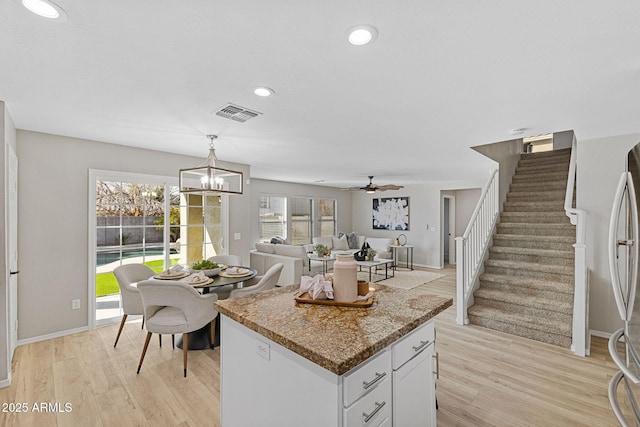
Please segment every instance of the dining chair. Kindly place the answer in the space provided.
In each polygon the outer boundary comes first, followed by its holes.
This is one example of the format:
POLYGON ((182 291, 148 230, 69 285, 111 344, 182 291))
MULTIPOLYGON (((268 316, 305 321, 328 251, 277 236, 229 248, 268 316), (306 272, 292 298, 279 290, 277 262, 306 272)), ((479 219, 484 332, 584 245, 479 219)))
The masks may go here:
MULTIPOLYGON (((217 263, 223 264, 229 266, 242 266, 242 260, 240 256, 236 255, 217 255, 207 258, 210 261, 217 263)), ((209 292, 213 292, 217 294, 220 300, 229 298, 231 292, 235 285, 226 285, 212 288, 209 292)))
MULTIPOLYGON (((143 264, 136 263, 134 264, 127 264, 116 267, 113 272, 117 280, 120 290, 123 314, 120 324, 116 339, 114 344, 114 348, 116 347, 128 315, 144 315, 143 303, 139 291, 133 284, 150 278, 156 273, 150 268, 143 264)), ((142 328, 144 328, 144 318, 143 316, 142 328)))
POLYGON ((254 293, 263 291, 274 288, 278 282, 284 265, 283 263, 276 263, 268 269, 264 275, 255 277, 245 282, 245 286, 241 288, 232 290, 229 297, 232 298, 247 295, 254 293))
POLYGON ((146 280, 138 283, 138 288, 141 294, 145 313, 147 334, 137 371, 139 374, 152 333, 163 334, 170 334, 183 333, 183 354, 184 376, 187 377, 187 365, 188 337, 189 333, 198 330, 211 322, 211 340, 213 344, 215 337, 215 320, 218 312, 214 309, 214 304, 218 297, 215 293, 201 294, 190 285, 183 282, 169 281, 146 280))

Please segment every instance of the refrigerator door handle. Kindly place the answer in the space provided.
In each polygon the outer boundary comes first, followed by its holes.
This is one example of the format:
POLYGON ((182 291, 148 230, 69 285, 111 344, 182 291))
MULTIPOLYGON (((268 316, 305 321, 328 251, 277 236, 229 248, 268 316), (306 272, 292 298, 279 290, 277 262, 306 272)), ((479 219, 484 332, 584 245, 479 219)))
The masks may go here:
POLYGON ((618 242, 617 233, 619 225, 619 218, 622 208, 623 201, 625 194, 628 190, 627 184, 631 178, 630 173, 624 172, 620 177, 615 194, 610 218, 609 237, 609 262, 613 291, 616 303, 621 319, 625 321, 629 320, 627 316, 628 311, 627 306, 628 301, 625 300, 625 294, 628 294, 628 289, 623 289, 620 277, 617 263, 618 255, 618 242))
POLYGON ((635 300, 635 296, 637 287, 638 271, 639 253, 638 237, 639 239, 638 208, 637 201, 635 196, 636 194, 631 174, 627 172, 628 201, 629 200, 631 215, 631 238, 633 241, 630 251, 630 257, 629 264, 631 267, 631 279, 628 284, 627 295, 628 293, 626 319, 630 320, 632 316, 635 300))

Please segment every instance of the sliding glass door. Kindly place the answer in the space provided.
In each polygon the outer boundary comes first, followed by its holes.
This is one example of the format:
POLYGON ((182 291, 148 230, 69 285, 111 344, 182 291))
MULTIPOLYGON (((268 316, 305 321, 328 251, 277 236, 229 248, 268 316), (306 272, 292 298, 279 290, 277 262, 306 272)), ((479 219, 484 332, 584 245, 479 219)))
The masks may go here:
POLYGON ((89 292, 95 307, 89 320, 92 326, 118 321, 122 315, 119 287, 113 271, 118 266, 131 263, 142 263, 159 272, 176 264, 188 265, 214 255, 226 253, 224 246, 226 235, 226 197, 217 196, 185 195, 179 193, 176 179, 163 177, 102 171, 90 171, 90 187, 93 191, 90 203, 90 261, 89 292))

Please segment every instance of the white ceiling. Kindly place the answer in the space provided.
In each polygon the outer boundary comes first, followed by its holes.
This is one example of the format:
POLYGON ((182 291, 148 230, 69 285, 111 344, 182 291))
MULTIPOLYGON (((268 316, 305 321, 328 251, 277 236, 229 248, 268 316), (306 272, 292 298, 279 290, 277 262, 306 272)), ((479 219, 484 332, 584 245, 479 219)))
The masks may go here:
POLYGON ((17 128, 203 157, 207 157, 208 133, 218 134, 217 153, 220 159, 250 164, 253 177, 307 183, 325 180, 328 186, 366 185, 371 174, 377 184, 409 184, 439 180, 459 180, 486 176, 491 163, 468 147, 514 138, 507 132, 514 128, 527 128, 524 136, 574 129, 578 140, 640 131, 640 1, 562 0, 519 1, 489 0, 426 1, 356 0, 245 0, 225 1, 203 0, 172 1, 162 0, 56 1, 69 14, 66 22, 51 22, 28 12, 18 0, 0 1, 0 100, 5 101, 17 128), (380 33, 374 44, 356 48, 346 41, 347 29, 358 24, 372 24, 380 33), (228 120, 211 113, 229 102, 261 112, 261 116, 242 124, 228 120), (274 88, 276 96, 260 99, 251 92, 258 84, 274 88))

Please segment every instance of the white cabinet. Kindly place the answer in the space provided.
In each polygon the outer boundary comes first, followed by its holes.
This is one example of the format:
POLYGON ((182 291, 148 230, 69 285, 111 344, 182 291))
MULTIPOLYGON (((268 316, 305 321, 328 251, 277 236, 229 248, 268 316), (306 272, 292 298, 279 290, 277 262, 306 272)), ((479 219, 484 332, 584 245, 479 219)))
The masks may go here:
POLYGON ((392 346, 393 364, 392 384, 393 406, 393 427, 436 427, 435 389, 435 382, 433 372, 434 338, 434 331, 433 322, 429 322, 392 346))
POLYGON ((343 385, 343 397, 344 408, 343 427, 370 426, 381 426, 390 423, 392 414, 392 383, 391 356, 389 350, 385 350, 344 376, 343 385))
POLYGON ((225 316, 222 317, 221 374, 221 421, 223 426, 334 427, 398 427, 435 426, 435 396, 433 372, 433 322, 429 322, 384 349, 343 375, 337 375, 225 316))

